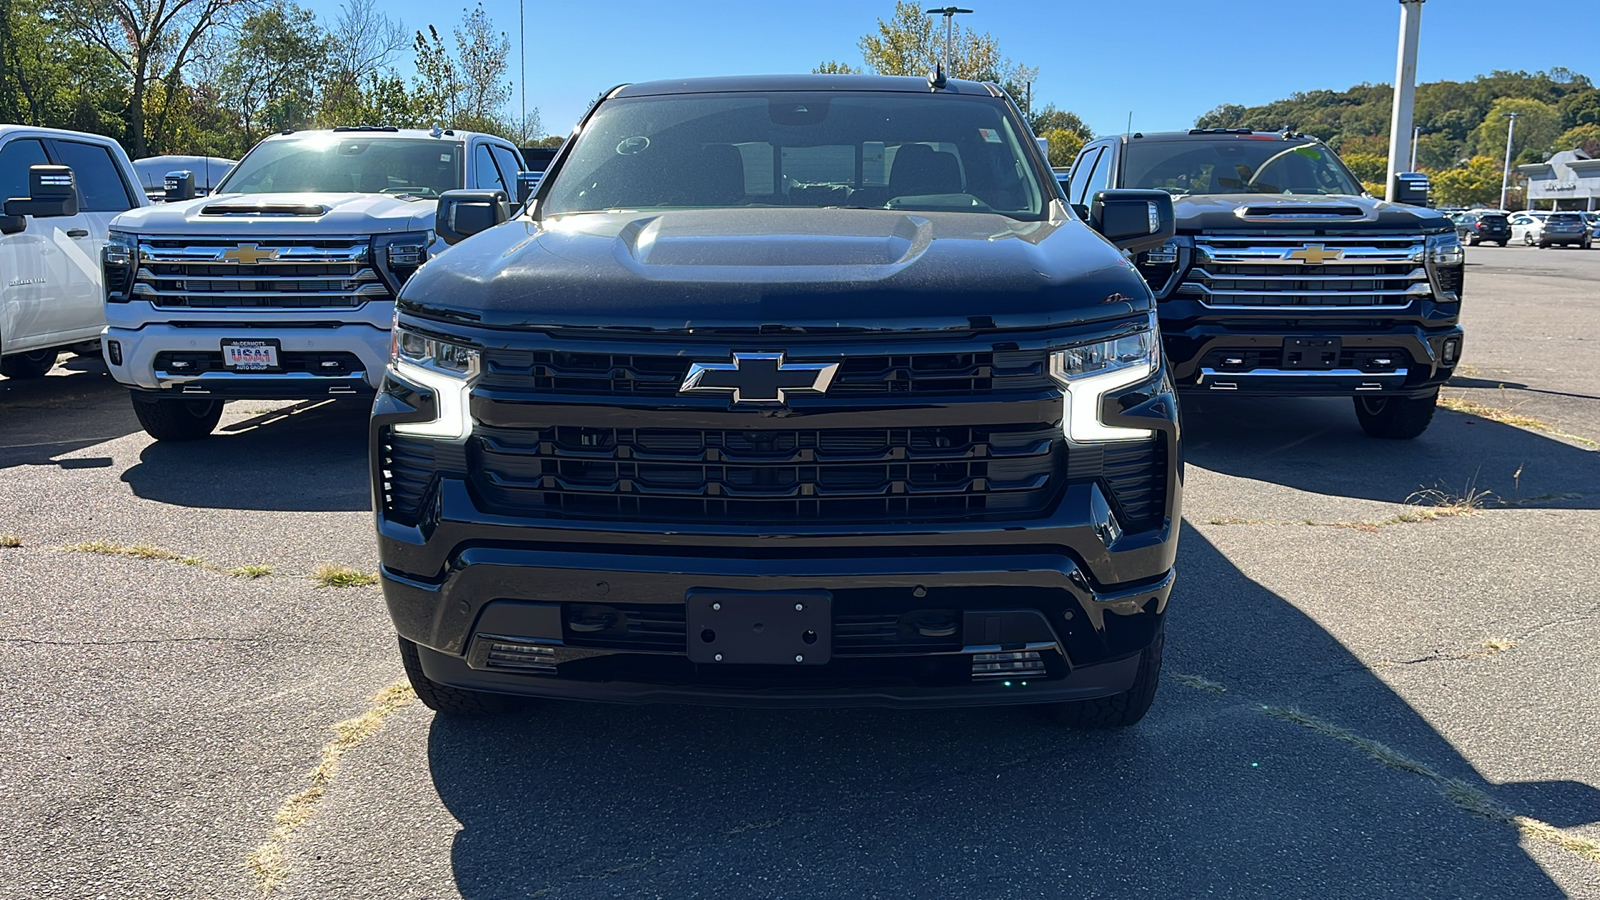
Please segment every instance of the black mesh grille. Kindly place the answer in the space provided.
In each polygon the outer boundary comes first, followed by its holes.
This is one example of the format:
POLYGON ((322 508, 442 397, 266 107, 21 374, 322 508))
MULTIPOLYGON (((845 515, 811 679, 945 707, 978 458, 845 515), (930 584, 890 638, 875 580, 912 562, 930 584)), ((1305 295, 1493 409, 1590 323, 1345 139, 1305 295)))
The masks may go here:
POLYGON ((752 521, 831 521, 958 517, 987 512, 1019 513, 1042 510, 1053 497, 1052 477, 1062 446, 1058 425, 1035 424, 1023 426, 861 429, 718 430, 599 428, 560 426, 526 429, 477 428, 469 445, 469 470, 480 495, 490 506, 513 513, 528 512, 585 517, 741 522, 752 521))
MULTIPOLYGON (((852 396, 938 394, 972 395, 1001 391, 1036 391, 1050 388, 1043 354, 1035 350, 940 354, 916 354, 850 357, 843 360, 828 394, 852 396)), ((592 352, 492 350, 484 353, 484 386, 492 389, 525 390, 573 395, 606 396, 675 397, 692 361, 686 356, 598 353, 592 352)))
POLYGON ((1464 266, 1441 266, 1436 269, 1436 274, 1439 290, 1443 292, 1452 292, 1461 295, 1464 281, 1464 266))
POLYGON ((396 435, 391 432, 383 435, 379 461, 381 469, 379 480, 384 508, 389 517, 406 524, 414 524, 418 521, 423 504, 433 485, 438 467, 435 450, 438 445, 435 441, 396 435))
MULTIPOLYGON (((832 655, 845 657, 898 656, 959 651, 963 644, 961 611, 953 609, 923 609, 904 612, 834 613, 832 655)), ((685 608, 679 605, 621 604, 565 604, 563 642, 569 646, 639 652, 684 654, 687 637, 685 608)))
POLYGON ((1164 518, 1167 480, 1167 450, 1165 440, 1159 437, 1152 440, 1091 447, 1075 447, 1069 460, 1068 478, 1077 481, 1099 478, 1116 507, 1119 522, 1126 531, 1142 531, 1158 527, 1164 518))

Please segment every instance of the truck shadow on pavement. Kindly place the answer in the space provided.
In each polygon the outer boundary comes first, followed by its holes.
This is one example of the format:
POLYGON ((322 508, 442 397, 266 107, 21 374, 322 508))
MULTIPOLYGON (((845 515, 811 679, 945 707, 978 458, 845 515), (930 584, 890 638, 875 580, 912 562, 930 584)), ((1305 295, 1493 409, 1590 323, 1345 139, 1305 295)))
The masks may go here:
POLYGON ((322 400, 292 404, 236 422, 231 414, 209 439, 191 442, 155 442, 141 450, 139 462, 123 472, 122 479, 139 497, 186 507, 294 511, 358 511, 371 509, 367 448, 368 400, 322 400))
POLYGON ((1489 491, 1494 495, 1487 505, 1600 509, 1600 453, 1532 431, 1440 408, 1429 430, 1413 441, 1371 439, 1361 430, 1348 400, 1226 398, 1202 396, 1183 397, 1186 461, 1209 470, 1321 494, 1400 503, 1418 491, 1434 489, 1458 497, 1470 490, 1489 491))
POLYGON ((1439 778, 1455 778, 1515 812, 1563 826, 1600 819, 1600 792, 1583 783, 1489 785, 1440 734, 1314 620, 1248 577, 1192 528, 1182 539, 1180 588, 1172 603, 1166 674, 1154 709, 1141 725, 1119 732, 1059 731, 1025 708, 942 711, 819 710, 775 711, 542 703, 519 715, 485 721, 433 720, 429 740, 430 769, 437 792, 460 825, 451 853, 456 887, 465 898, 652 896, 1348 896, 1559 897, 1563 892, 1521 847, 1515 827, 1467 812, 1443 796, 1439 778), (1379 763, 1350 743, 1267 713, 1273 705, 1290 706, 1378 741, 1432 768, 1435 779, 1379 763), (1210 680, 1212 688, 1177 678, 1185 673, 1210 680))
POLYGON ((139 426, 127 402, 124 389, 117 385, 98 358, 64 356, 56 371, 47 377, 31 379, 0 378, 0 470, 18 466, 92 467, 97 464, 111 465, 110 458, 62 460, 58 457, 139 431, 139 426))

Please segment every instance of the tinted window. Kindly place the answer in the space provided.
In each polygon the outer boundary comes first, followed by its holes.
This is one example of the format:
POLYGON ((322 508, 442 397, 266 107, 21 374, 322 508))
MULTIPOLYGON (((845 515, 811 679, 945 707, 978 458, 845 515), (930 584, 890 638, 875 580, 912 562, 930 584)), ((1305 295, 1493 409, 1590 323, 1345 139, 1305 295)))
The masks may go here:
POLYGON ((1126 148, 1124 187, 1139 189, 1163 189, 1175 195, 1244 193, 1359 195, 1363 191, 1331 150, 1319 143, 1287 142, 1275 137, 1243 136, 1237 139, 1202 138, 1194 140, 1131 141, 1126 148))
POLYGON ((237 164, 216 190, 227 193, 309 192, 351 193, 356 192, 403 194, 427 198, 461 187, 461 145, 428 138, 349 138, 326 134, 310 133, 297 138, 262 141, 237 164))
POLYGON ((32 139, 19 139, 8 142, 0 152, 0 200, 27 197, 29 193, 29 167, 49 163, 41 143, 32 139))
POLYGON ((80 199, 80 210, 93 212, 120 212, 131 208, 136 204, 126 182, 109 149, 100 145, 58 140, 53 143, 61 164, 72 168, 80 199))
POLYGON ((1097 147, 1085 152, 1078 160, 1071 177, 1071 186, 1069 192, 1069 201, 1077 205, 1083 202, 1084 190, 1099 159, 1104 153, 1104 147, 1097 147))
POLYGON ((515 197, 516 182, 520 169, 517 156, 510 149, 500 145, 490 145, 492 154, 504 180, 508 186, 510 196, 515 197))
POLYGON ((625 98, 604 102, 577 137, 560 174, 548 189, 544 209, 547 214, 654 207, 830 207, 989 212, 1028 218, 1040 217, 1047 196, 1022 142, 1032 139, 1011 118, 1003 100, 984 96, 925 93, 751 92, 625 98))
POLYGON ((1508 224, 1507 219, 1502 216, 1487 215, 1480 218, 1482 222, 1489 225, 1504 226, 1508 224))
POLYGON ((1547 221, 1550 223, 1556 223, 1573 224, 1582 222, 1582 217, 1576 213, 1568 214, 1555 214, 1550 216, 1547 221))
POLYGON ((474 152, 474 188, 485 190, 499 190, 507 192, 508 196, 512 195, 510 188, 502 178, 493 160, 488 144, 479 143, 474 152))

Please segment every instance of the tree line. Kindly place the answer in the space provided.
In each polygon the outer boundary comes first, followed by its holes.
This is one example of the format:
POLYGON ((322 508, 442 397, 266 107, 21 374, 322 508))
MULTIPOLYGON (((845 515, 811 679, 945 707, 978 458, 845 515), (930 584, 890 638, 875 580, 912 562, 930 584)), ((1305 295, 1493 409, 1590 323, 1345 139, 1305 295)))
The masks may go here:
MULTIPOLYGON (((1509 124, 1507 114, 1517 113, 1511 151, 1513 165, 1542 161, 1558 151, 1576 149, 1600 158, 1600 94, 1589 77, 1560 67, 1546 72, 1496 71, 1465 82, 1441 81, 1417 85, 1413 123, 1421 130, 1416 149, 1417 169, 1430 174, 1435 198, 1442 205, 1498 204, 1509 124)), ((1253 108, 1226 103, 1199 117, 1196 127, 1245 127, 1261 130, 1289 129, 1315 135, 1331 145, 1374 194, 1381 195, 1389 165, 1387 152, 1393 91, 1387 84, 1362 84, 1343 91, 1324 90, 1305 92, 1253 108)))
POLYGON ((349 0, 330 23, 290 0, 0 0, 0 121, 86 131, 118 138, 135 158, 170 152, 236 158, 267 134, 288 129, 360 124, 459 128, 500 134, 526 145, 542 135, 536 108, 521 120, 503 113, 513 89, 508 76, 509 38, 495 27, 481 4, 466 10, 447 38, 433 24, 412 33, 381 11, 376 0, 349 0), (408 80, 399 70, 409 54, 415 72, 408 80))

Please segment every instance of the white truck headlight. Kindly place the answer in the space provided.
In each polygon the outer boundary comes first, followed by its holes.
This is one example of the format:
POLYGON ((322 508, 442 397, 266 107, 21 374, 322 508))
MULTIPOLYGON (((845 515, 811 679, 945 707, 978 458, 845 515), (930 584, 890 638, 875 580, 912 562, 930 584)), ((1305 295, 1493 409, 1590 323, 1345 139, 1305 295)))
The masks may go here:
POLYGON ((394 429, 397 433, 456 440, 466 437, 471 431, 470 392, 480 373, 480 355, 477 349, 403 328, 396 323, 392 333, 392 355, 390 364, 396 375, 410 382, 433 390, 437 399, 438 417, 431 421, 395 424, 394 429))
POLYGON ((1134 385, 1154 374, 1159 367, 1161 348, 1156 315, 1153 309, 1146 327, 1134 333, 1053 351, 1050 358, 1050 375, 1063 388, 1065 432, 1072 441, 1083 443, 1144 439, 1153 436, 1153 430, 1108 425, 1101 421, 1100 412, 1104 398, 1109 392, 1134 385))

